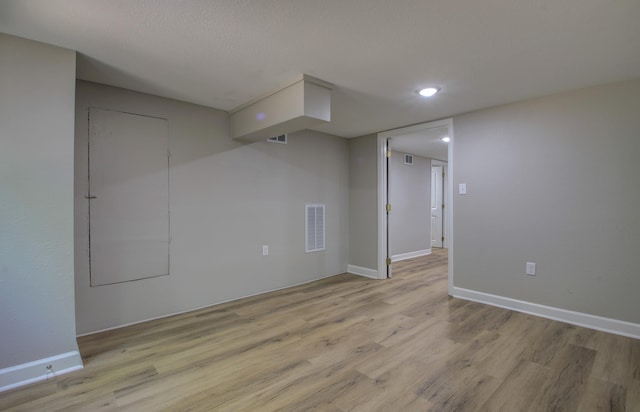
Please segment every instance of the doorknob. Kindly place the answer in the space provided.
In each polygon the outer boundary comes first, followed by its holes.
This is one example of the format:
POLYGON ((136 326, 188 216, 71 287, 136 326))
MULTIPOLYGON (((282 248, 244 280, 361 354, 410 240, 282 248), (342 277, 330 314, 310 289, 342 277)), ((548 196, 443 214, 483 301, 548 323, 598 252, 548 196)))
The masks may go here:
POLYGON ((84 197, 87 199, 95 199, 98 197, 91 195, 85 195, 84 197))

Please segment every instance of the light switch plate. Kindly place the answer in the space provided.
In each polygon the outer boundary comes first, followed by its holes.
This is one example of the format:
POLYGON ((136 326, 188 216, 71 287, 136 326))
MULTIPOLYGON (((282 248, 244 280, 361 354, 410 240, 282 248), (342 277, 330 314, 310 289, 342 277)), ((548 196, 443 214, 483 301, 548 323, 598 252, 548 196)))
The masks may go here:
POLYGON ((460 183, 459 186, 459 194, 461 195, 465 195, 467 194, 467 190, 466 183, 460 183))

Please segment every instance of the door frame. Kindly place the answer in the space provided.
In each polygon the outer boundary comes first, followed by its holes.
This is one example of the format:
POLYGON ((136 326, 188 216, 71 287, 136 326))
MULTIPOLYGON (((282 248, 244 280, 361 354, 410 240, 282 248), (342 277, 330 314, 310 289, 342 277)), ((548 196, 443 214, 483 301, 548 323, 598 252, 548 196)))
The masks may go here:
POLYGON ((445 204, 445 207, 442 213, 443 224, 443 228, 442 232, 445 239, 442 244, 442 248, 447 248, 449 236, 449 230, 447 226, 447 217, 449 209, 448 200, 448 192, 449 194, 448 185, 448 163, 440 160, 432 159, 431 163, 431 167, 440 166, 444 168, 445 172, 445 178, 443 182, 442 188, 443 194, 443 200, 445 204))
POLYGON ((388 267, 386 263, 388 255, 388 233, 386 207, 388 201, 386 188, 388 183, 387 156, 388 145, 387 140, 394 137, 438 127, 447 127, 450 140, 448 144, 447 181, 448 190, 446 196, 448 208, 446 216, 446 223, 448 230, 448 293, 452 296, 454 275, 453 260, 453 250, 454 246, 453 231, 453 189, 453 170, 454 134, 452 118, 447 118, 383 132, 377 134, 377 166, 378 176, 377 181, 378 203, 378 278, 383 279, 388 277, 388 267))

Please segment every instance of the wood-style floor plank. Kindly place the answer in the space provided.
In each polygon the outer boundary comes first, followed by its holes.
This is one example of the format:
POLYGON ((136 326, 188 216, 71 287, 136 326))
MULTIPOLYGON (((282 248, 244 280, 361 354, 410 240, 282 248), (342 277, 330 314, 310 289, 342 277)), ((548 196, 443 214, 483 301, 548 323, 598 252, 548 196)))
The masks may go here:
POLYGON ((324 411, 342 412, 351 411, 640 411, 640 341, 600 332, 447 296, 447 250, 435 250, 432 255, 394 263, 394 278, 382 281, 344 274, 303 285, 85 337, 78 338, 85 369, 0 394, 0 410, 17 411, 324 411))

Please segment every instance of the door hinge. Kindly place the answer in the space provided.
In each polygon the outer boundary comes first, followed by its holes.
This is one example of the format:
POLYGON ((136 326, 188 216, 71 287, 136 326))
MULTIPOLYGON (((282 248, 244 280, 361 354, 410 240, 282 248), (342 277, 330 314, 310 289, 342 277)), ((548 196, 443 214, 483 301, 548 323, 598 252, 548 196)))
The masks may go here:
POLYGON ((445 173, 443 170, 442 175, 443 179, 445 177, 445 173))
POLYGON ((389 266, 390 266, 392 262, 391 259, 392 258, 387 257, 386 260, 386 265, 389 266))
POLYGON ((391 157, 391 150, 388 149, 386 152, 386 157, 389 158, 391 157))
POLYGON ((445 241, 445 237, 443 236, 442 238, 442 242, 444 242, 445 241))
POLYGON ((445 207, 445 204, 442 204, 442 209, 446 208, 445 207))
POLYGON ((388 214, 391 210, 391 204, 387 204, 386 206, 386 210, 388 214))

